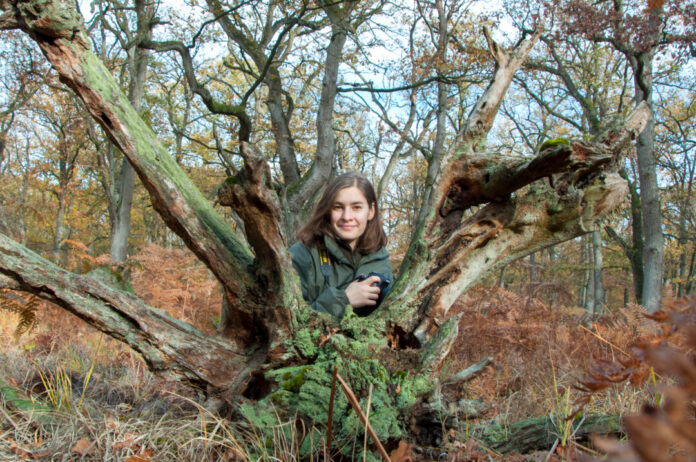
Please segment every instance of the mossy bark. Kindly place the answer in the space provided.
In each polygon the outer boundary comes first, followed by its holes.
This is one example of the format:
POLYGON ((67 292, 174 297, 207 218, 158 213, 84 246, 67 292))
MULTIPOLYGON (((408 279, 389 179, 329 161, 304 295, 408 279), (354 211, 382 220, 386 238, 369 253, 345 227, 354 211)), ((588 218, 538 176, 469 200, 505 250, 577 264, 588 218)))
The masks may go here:
MULTIPOLYGON (((500 423, 474 429, 472 433, 486 447, 502 453, 518 452, 523 454, 536 450, 549 450, 560 437, 562 432, 558 427, 558 422, 548 416, 539 418, 530 419, 510 424, 504 424, 500 423)), ((589 416, 583 420, 574 423, 572 427, 574 431, 573 440, 578 441, 587 440, 590 435, 610 435, 617 436, 623 433, 620 416, 589 416)))

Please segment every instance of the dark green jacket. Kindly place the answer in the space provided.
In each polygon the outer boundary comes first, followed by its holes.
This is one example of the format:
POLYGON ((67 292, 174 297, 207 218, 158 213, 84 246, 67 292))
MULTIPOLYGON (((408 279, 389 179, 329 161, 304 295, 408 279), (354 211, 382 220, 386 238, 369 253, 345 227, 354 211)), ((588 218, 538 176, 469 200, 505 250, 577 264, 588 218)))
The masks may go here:
POLYGON ((318 249, 309 247, 300 242, 294 244, 289 250, 293 265, 299 276, 301 281, 303 296, 315 311, 328 313, 339 319, 343 317, 345 309, 349 302, 344 289, 361 274, 367 275, 371 272, 381 273, 389 278, 393 282, 393 272, 388 253, 384 247, 371 254, 361 256, 357 265, 353 264, 348 257, 335 241, 326 235, 324 241, 331 260, 331 270, 327 281, 321 270, 320 258, 318 249))

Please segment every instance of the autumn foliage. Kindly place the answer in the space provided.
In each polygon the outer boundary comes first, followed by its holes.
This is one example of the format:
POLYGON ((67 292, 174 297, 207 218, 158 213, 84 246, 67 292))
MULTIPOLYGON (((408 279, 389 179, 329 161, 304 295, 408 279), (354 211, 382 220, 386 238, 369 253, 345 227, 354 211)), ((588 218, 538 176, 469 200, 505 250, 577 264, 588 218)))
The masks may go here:
POLYGON ((684 299, 668 302, 663 309, 648 317, 660 324, 655 333, 641 338, 631 346, 629 357, 619 361, 600 360, 595 363, 579 386, 592 395, 614 384, 628 381, 634 386, 639 386, 651 376, 657 384, 657 376, 660 384, 656 388, 656 398, 654 402, 644 404, 639 414, 627 416, 623 419, 628 439, 625 443, 598 438, 594 440, 597 447, 610 456, 604 460, 620 461, 687 461, 696 459, 696 423, 693 404, 696 397, 696 358, 693 351, 696 346, 696 299, 684 299))

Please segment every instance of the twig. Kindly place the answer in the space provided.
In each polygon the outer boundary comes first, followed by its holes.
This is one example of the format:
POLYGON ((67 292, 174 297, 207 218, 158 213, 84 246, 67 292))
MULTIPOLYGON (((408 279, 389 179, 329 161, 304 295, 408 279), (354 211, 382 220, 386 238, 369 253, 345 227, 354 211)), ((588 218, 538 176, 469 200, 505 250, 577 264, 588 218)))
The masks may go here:
MULTIPOLYGON (((370 384, 368 396, 368 399, 366 415, 366 420, 369 424, 369 418, 371 406, 371 402, 373 389, 373 384, 370 384)), ((364 439, 364 443, 363 462, 366 462, 367 442, 367 432, 365 432, 364 439)))
POLYGON ((343 390, 351 405, 360 418, 367 431, 376 445, 379 452, 385 462, 391 462, 389 457, 384 448, 371 427, 360 407, 357 399, 351 389, 341 377, 340 375, 336 374, 336 376, 343 390))
POLYGON ((443 385, 448 385, 461 382, 466 381, 472 378, 477 374, 483 370, 490 364, 493 362, 493 358, 489 356, 485 358, 481 361, 472 365, 452 376, 446 379, 443 383, 443 385))
POLYGON ((572 444, 577 447, 584 451, 585 451, 593 455, 598 456, 602 454, 598 451, 592 449, 575 441, 571 441, 571 445, 572 444))
POLYGON ((554 443, 549 452, 544 460, 544 462, 548 462, 552 456, 558 445, 560 441, 560 438, 556 438, 555 442, 554 443))
POLYGON ((328 455, 330 452, 331 443, 332 439, 332 426, 333 414, 334 398, 336 385, 338 366, 335 365, 333 373, 331 390, 329 402, 328 415, 328 419, 327 438, 326 443, 324 449, 324 458, 325 462, 329 460, 328 455))
POLYGON ((18 426, 11 417, 7 414, 3 408, 4 407, 0 407, 0 411, 8 422, 14 427, 15 431, 19 431, 19 427, 18 426))
POLYGON ((620 352, 624 354, 629 357, 633 357, 631 355, 616 345, 609 341, 605 339, 600 335, 581 325, 578 326, 580 327, 596 337, 600 340, 606 343, 620 352))

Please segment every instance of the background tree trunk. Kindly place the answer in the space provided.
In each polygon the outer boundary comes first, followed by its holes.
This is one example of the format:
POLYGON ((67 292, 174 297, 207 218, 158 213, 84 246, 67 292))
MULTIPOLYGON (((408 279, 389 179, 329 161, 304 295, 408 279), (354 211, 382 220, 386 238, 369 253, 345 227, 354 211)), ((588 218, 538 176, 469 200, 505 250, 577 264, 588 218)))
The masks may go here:
POLYGON ((603 314, 603 309, 605 297, 602 268, 603 264, 602 253, 602 242, 601 231, 597 230, 592 232, 593 273, 594 299, 594 305, 592 313, 599 314, 603 314))

